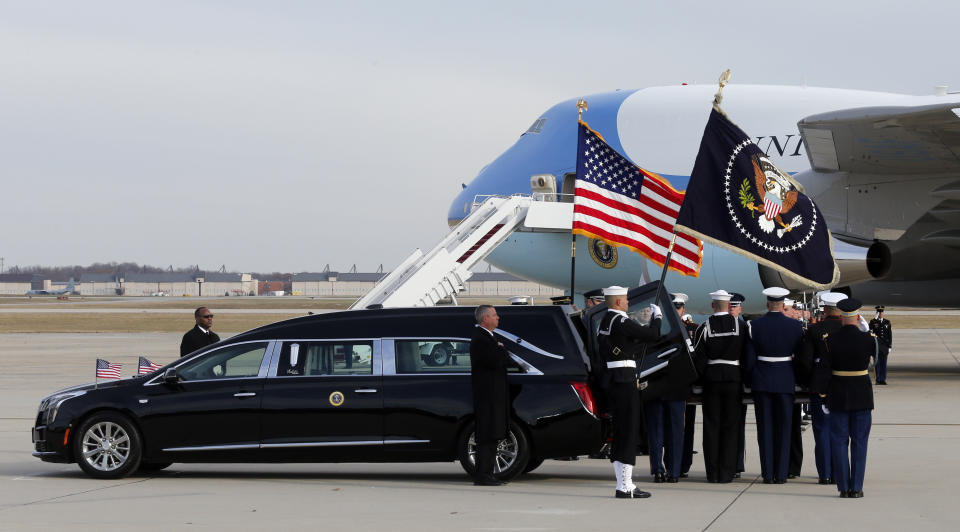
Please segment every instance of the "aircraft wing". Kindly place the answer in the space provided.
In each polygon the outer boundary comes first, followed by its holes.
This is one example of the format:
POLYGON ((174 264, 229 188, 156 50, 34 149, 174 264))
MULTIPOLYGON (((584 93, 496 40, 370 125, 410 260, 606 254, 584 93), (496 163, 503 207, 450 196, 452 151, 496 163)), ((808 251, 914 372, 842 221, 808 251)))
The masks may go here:
POLYGON ((841 171, 853 173, 899 173, 911 175, 960 170, 960 100, 949 103, 916 107, 879 107, 850 109, 810 116, 801 120, 798 125, 806 145, 812 168, 822 171, 841 171))
POLYGON ((960 200, 960 96, 953 101, 926 106, 854 108, 809 116, 798 123, 812 169, 796 175, 822 210, 832 231, 839 236, 853 242, 868 242, 876 239, 890 241, 899 239, 921 217, 950 200, 960 200))

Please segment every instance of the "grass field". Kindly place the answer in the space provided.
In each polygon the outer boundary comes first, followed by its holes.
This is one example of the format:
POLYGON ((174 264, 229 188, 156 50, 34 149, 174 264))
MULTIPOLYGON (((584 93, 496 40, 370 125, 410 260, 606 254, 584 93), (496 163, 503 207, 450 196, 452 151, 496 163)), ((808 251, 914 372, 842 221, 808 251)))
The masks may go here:
MULTIPOLYGON (((136 313, 4 313, 0 310, 0 333, 51 333, 56 332, 79 333, 108 332, 185 332, 194 326, 194 322, 189 314, 185 316, 177 314, 140 312, 136 313)), ((301 313, 282 314, 273 313, 269 314, 221 314, 216 317, 213 329, 217 331, 244 331, 277 321, 305 315, 301 313)))
MULTIPOLYGON (((0 296, 0 333, 107 332, 184 332, 194 325, 190 311, 201 305, 210 307, 213 311, 231 309, 255 310, 262 309, 272 312, 218 313, 214 323, 214 331, 243 331, 267 324, 303 315, 310 310, 335 310, 348 308, 355 300, 348 298, 268 297, 196 298, 140 298, 98 297, 84 298, 74 296, 67 300, 57 300, 55 296, 39 296, 31 299, 21 296, 0 296), (184 309, 183 313, 170 313, 175 309, 184 309), (150 312, 151 308, 168 312, 150 312), (54 308, 58 312, 42 312, 54 308), (16 313, 11 305, 16 305, 16 313)), ((921 328, 945 329, 960 328, 960 315, 943 314, 929 308, 929 313, 889 316, 894 328, 910 329, 921 328)), ((504 304, 503 298, 460 298, 459 304, 469 306, 481 304, 504 304)), ((536 299, 537 304, 549 303, 548 298, 536 299)), ((873 316, 871 312, 866 315, 868 319, 873 316)))

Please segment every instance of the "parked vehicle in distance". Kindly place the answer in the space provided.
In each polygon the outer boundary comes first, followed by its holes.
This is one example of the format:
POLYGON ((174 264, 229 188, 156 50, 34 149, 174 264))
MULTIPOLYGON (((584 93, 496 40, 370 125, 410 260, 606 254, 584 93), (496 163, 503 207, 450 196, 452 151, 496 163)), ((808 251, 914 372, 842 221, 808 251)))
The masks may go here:
MULTIPOLYGON (((140 470, 158 470, 179 462, 415 462, 459 460, 466 472, 473 474, 475 451, 469 344, 474 325, 473 307, 432 307, 349 311, 307 316, 260 327, 206 347, 148 375, 66 389, 44 398, 40 405, 32 435, 36 457, 49 462, 75 462, 92 478, 119 478, 140 470)), ((502 322, 496 333, 507 348, 515 365, 510 370, 511 417, 509 435, 498 447, 495 474, 503 480, 536 469, 545 459, 591 454, 605 443, 605 424, 592 383, 591 321, 569 306, 497 306, 502 322)), ((662 325, 663 339, 650 349, 653 356, 686 345, 676 332, 683 330, 675 313, 667 313, 662 325)), ((645 307, 655 292, 648 286, 631 291, 631 303, 645 307)))

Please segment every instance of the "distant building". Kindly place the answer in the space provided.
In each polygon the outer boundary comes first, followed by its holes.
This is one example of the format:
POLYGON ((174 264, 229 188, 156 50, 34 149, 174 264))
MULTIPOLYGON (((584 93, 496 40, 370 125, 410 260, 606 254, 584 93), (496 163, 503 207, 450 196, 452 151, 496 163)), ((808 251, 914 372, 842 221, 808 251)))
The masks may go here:
POLYGON ((33 288, 34 275, 30 274, 2 274, 0 277, 0 294, 7 295, 23 295, 33 288))
POLYGON ((122 295, 131 296, 224 296, 257 295, 257 281, 249 274, 209 272, 182 273, 178 272, 155 273, 83 274, 77 287, 81 295, 88 296, 122 295))

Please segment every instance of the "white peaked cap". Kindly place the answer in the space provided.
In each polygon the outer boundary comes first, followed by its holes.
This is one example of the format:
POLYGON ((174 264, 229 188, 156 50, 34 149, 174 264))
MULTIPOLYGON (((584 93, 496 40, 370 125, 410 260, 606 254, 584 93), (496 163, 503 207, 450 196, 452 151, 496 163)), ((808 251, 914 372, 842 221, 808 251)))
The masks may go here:
POLYGON ((681 293, 676 293, 672 294, 673 297, 672 302, 675 303, 680 303, 684 304, 689 300, 689 296, 687 294, 681 293))
POLYGON ((820 295, 820 299, 823 305, 826 306, 836 307, 839 302, 849 297, 845 294, 837 292, 827 292, 820 295))
POLYGON ((784 305, 792 307, 794 305, 795 301, 789 298, 785 298, 784 301, 784 305))
POLYGON ((607 287, 603 289, 603 296, 612 296, 627 295, 628 289, 624 287, 614 285, 614 286, 607 287))
POLYGON ((789 290, 781 287, 771 287, 763 290, 762 293, 765 296, 770 300, 774 301, 778 301, 783 299, 789 294, 789 290))
POLYGON ((709 293, 712 300, 721 301, 729 301, 733 295, 722 289, 709 293))

